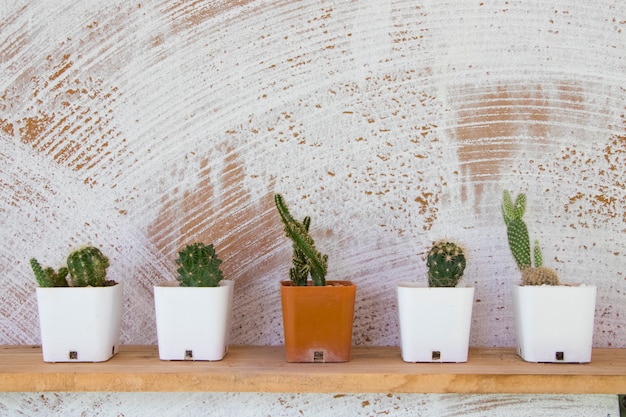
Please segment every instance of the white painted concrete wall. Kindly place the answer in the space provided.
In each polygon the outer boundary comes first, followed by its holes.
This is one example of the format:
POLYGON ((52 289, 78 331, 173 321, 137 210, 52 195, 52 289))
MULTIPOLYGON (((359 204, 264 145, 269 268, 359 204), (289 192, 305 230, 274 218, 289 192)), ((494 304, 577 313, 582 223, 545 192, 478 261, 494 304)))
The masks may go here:
MULTIPOLYGON (((218 246, 226 275, 236 281, 234 344, 282 344, 282 333, 277 286, 288 270, 290 249, 272 204, 272 194, 282 192, 297 216, 311 215, 318 246, 330 255, 331 277, 353 279, 358 285, 354 342, 359 345, 398 345, 394 284, 405 279, 424 280, 424 256, 431 241, 444 237, 462 241, 470 257, 465 280, 477 287, 471 341, 472 346, 513 346, 510 286, 520 279, 507 246, 499 208, 502 189, 528 193, 530 233, 541 241, 546 261, 567 281, 598 285, 595 347, 626 347, 623 319, 626 315, 626 115, 626 4, 620 0, 594 1, 306 1, 174 2, 8 0, 0 3, 0 222, 0 344, 39 344, 34 281, 27 262, 32 255, 49 265, 58 266, 72 248, 89 243, 97 245, 112 259, 111 276, 126 283, 123 343, 156 344, 151 285, 174 276, 176 252, 186 243, 200 240, 218 246)), ((107 404, 155 406, 151 395, 0 395, 0 407, 27 409, 31 403, 45 410, 52 398, 76 408, 107 404)), ((284 396, 245 394, 215 396, 172 396, 181 407, 198 407, 207 398, 258 403, 262 414, 279 415, 284 396)), ((454 397, 467 406, 515 415, 519 397, 454 397)), ((382 404, 384 411, 395 412, 395 398, 346 396, 338 401, 355 413, 375 413, 358 405, 363 401, 382 404)), ((581 410, 579 396, 560 400, 534 397, 519 413, 552 405, 568 412, 581 410)), ((324 415, 325 396, 289 396, 289 403, 311 415, 324 415)), ((447 396, 402 396, 446 415, 456 415, 447 396)), ((589 402, 614 402, 602 396, 589 402)))
POLYGON ((104 393, 100 394, 54 393, 32 394, 28 393, 0 394, 0 415, 18 415, 17 410, 28 416, 73 416, 176 417, 217 416, 221 417, 294 416, 348 416, 363 417, 367 416, 448 417, 480 417, 484 416, 497 417, 563 416, 574 417, 620 417, 616 396, 604 395, 561 396, 553 395, 532 396, 514 395, 464 395, 350 394, 318 394, 178 393, 104 393))

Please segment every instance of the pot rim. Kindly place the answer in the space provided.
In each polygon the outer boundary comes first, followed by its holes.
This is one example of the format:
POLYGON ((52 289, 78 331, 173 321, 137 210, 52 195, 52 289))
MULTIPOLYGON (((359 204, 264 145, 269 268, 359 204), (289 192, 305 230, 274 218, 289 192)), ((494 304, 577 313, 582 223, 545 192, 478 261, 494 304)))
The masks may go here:
POLYGON ((512 288, 518 289, 524 291, 538 291, 545 290, 554 291, 560 289, 567 291, 568 290, 582 290, 586 289, 589 290, 598 288, 595 284, 588 284, 584 283, 572 284, 548 285, 523 285, 520 283, 514 283, 512 288))
POLYGON ((98 287, 89 286, 81 287, 74 287, 70 286, 66 287, 41 287, 37 286, 35 291, 43 291, 66 290, 70 289, 76 291, 83 290, 81 291, 103 290, 107 291, 108 290, 112 290, 123 287, 123 282, 117 282, 113 285, 98 287))
POLYGON ((224 287, 235 283, 233 280, 223 279, 218 284, 218 286, 214 287, 184 287, 180 286, 180 282, 176 280, 167 280, 153 285, 153 287, 164 288, 169 288, 192 289, 208 289, 224 287))
POLYGON ((427 283, 423 282, 407 281, 400 281, 395 284, 397 288, 413 289, 436 290, 466 290, 475 288, 474 286, 461 284, 457 286, 453 287, 430 287, 427 283))
POLYGON ((325 286, 313 286, 311 280, 307 281, 307 286, 298 286, 294 285, 290 280, 284 280, 279 282, 281 287, 304 288, 336 288, 356 286, 352 281, 348 280, 327 280, 325 286), (338 285, 332 285, 334 284, 340 284, 338 285))

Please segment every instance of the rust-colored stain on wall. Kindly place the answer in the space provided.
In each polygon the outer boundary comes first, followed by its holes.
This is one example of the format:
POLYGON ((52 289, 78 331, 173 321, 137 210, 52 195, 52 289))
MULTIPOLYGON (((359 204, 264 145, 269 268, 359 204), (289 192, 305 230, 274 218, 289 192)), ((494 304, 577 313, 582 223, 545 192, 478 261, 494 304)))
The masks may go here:
POLYGON ((87 76, 84 81, 76 77, 72 70, 73 62, 69 53, 56 59, 49 55, 45 58, 45 73, 41 75, 32 75, 27 82, 14 86, 3 95, 4 107, 11 108, 25 107, 27 115, 18 119, 3 122, 3 131, 9 129, 12 136, 17 132, 21 141, 60 164, 67 166, 77 171, 93 168, 113 157, 113 152, 110 148, 110 142, 115 142, 123 148, 124 139, 114 125, 113 106, 119 95, 119 88, 105 85, 104 81, 87 76))
POLYGON ((494 88, 486 88, 466 85, 452 96, 453 102, 457 109, 454 135, 459 143, 459 158, 467 183, 462 194, 467 195, 467 187, 473 187, 479 202, 483 191, 484 183, 490 183, 511 166, 511 160, 519 157, 519 153, 528 145, 538 149, 545 149, 549 152, 554 137, 563 134, 563 124, 577 124, 581 114, 585 113, 584 101, 581 88, 567 83, 561 83, 554 85, 527 85, 523 80, 509 85, 498 85, 494 88))
MULTIPOLYGON (((175 190, 164 202, 159 215, 149 228, 151 239, 159 250, 166 254, 173 254, 192 241, 215 242, 217 250, 224 261, 223 268, 227 276, 237 276, 239 282, 245 285, 246 280, 255 279, 255 276, 246 277, 239 274, 237 270, 243 266, 241 259, 254 259, 263 248, 272 248, 276 240, 282 237, 282 229, 274 212, 273 195, 268 194, 261 201, 251 204, 250 197, 242 183, 244 173, 236 153, 230 151, 225 158, 223 170, 218 172, 212 172, 206 159, 200 162, 200 174, 197 185, 188 191, 175 190), (253 223, 256 227, 244 227, 253 223), (216 190, 216 185, 220 186, 221 190, 216 190)), ((267 272, 255 268, 255 274, 267 272)))
POLYGON ((220 1, 208 3, 200 0, 194 1, 176 1, 166 7, 163 11, 167 17, 171 20, 176 31, 193 29, 202 23, 210 20, 220 14, 226 13, 230 10, 235 10, 252 2, 250 0, 228 1, 220 1))
POLYGON ((624 201, 622 196, 626 186, 624 179, 624 168, 626 164, 626 136, 616 135, 609 138, 596 155, 591 156, 585 153, 579 152, 574 148, 570 149, 560 158, 570 166, 581 166, 584 181, 589 181, 592 175, 602 178, 602 182, 575 192, 564 206, 564 211, 575 213, 578 218, 578 223, 585 228, 600 226, 593 219, 598 216, 617 220, 622 222, 620 230, 626 233, 626 213, 624 201))

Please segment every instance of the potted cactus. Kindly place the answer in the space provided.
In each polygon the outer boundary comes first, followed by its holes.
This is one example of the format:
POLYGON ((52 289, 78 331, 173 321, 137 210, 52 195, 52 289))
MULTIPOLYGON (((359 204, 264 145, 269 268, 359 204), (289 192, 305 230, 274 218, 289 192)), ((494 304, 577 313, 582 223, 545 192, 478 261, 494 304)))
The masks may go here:
POLYGON ((122 299, 122 284, 106 278, 106 270, 109 265, 109 260, 98 248, 87 246, 74 251, 67 257, 67 266, 62 267, 57 271, 50 267, 42 267, 34 257, 29 261, 39 286, 36 290, 38 305, 43 357, 44 362, 100 362, 108 360, 118 352, 120 334, 122 299))
POLYGON ((591 362, 592 343, 595 309, 596 287, 592 285, 575 285, 561 284, 557 274, 553 269, 543 266, 543 259, 539 242, 535 239, 532 254, 528 230, 523 218, 526 208, 526 194, 519 194, 514 201, 507 189, 503 193, 502 213, 507 230, 509 246, 521 274, 522 282, 513 286, 513 302, 516 330, 517 352, 525 360, 531 362, 574 363, 591 362))
POLYGON ((284 227, 285 234, 293 243, 292 267, 289 272, 290 279, 280 282, 286 357, 287 362, 348 362, 351 357, 352 331, 356 290, 355 284, 350 281, 336 281, 326 280, 328 257, 317 250, 313 239, 309 233, 311 219, 307 215, 302 222, 293 219, 281 194, 275 194, 275 203, 284 227))
POLYGON ((180 253, 176 262, 178 275, 176 281, 167 281, 154 286, 155 307, 159 356, 161 360, 196 360, 215 361, 223 359, 228 350, 232 315, 232 306, 234 281, 224 279, 220 266, 221 262, 212 244, 195 243, 186 246, 180 253))
POLYGON ((466 266, 466 260, 463 248, 456 243, 444 240, 434 243, 427 256, 428 284, 412 282, 401 282, 397 284, 398 307, 402 359, 406 362, 467 362, 468 350, 474 291, 473 287, 458 286, 466 266))

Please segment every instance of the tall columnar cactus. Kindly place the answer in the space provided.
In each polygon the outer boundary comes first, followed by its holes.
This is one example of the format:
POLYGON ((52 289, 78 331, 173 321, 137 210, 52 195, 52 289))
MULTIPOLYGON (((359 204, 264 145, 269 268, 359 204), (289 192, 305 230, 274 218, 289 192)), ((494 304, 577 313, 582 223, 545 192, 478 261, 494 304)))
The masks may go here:
POLYGON ((57 273, 53 268, 49 267, 43 268, 35 258, 30 259, 30 264, 35 276, 38 285, 43 288, 52 287, 67 287, 68 285, 66 278, 68 274, 68 269, 65 267, 60 267, 57 273))
POLYGON ((293 244, 293 266, 290 270, 290 280, 297 286, 306 286, 309 274, 314 286, 326 286, 326 280, 328 259, 328 255, 322 255, 315 247, 314 239, 309 235, 309 229, 311 220, 308 216, 304 218, 303 222, 296 221, 289 212, 283 198, 280 194, 276 194, 274 198, 276 206, 284 226, 286 236, 292 240, 293 244))
POLYGON ((533 253, 534 267, 531 261, 531 251, 529 235, 527 227, 522 218, 526 209, 526 198, 525 194, 519 194, 513 203, 510 194, 508 190, 504 190, 503 195, 502 211, 504 220, 507 228, 507 233, 510 249, 517 264, 519 269, 522 273, 522 285, 559 285, 558 277, 555 271, 549 268, 542 266, 543 261, 541 249, 537 240, 534 241, 533 253))
POLYGON ((427 261, 428 272, 429 280, 429 287, 455 287, 463 275, 466 265, 466 261, 463 248, 453 242, 439 241, 433 245, 428 254, 427 261))
POLYGON ((195 243, 186 246, 183 250, 179 252, 179 257, 175 262, 180 266, 177 270, 179 275, 177 279, 182 287, 216 287, 223 278, 223 274, 220 268, 221 261, 218 256, 213 245, 211 244, 207 246, 202 243, 195 243))
POLYGON ((99 249, 92 246, 88 246, 74 251, 67 257, 67 267, 69 271, 71 283, 73 287, 84 287, 88 286, 95 287, 101 287, 109 285, 115 282, 106 280, 106 270, 109 265, 109 260, 99 249))

